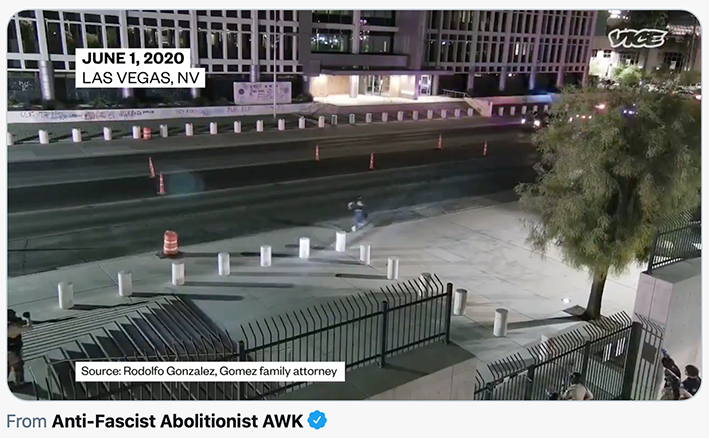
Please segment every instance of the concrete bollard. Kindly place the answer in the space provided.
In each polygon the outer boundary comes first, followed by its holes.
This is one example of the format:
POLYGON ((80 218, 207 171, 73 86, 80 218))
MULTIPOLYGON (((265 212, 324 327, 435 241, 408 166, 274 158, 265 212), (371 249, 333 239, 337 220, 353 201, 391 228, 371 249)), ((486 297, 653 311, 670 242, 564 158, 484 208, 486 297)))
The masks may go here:
POLYGON ((397 120, 400 122, 404 120, 404 112, 402 111, 398 111, 397 114, 397 120))
POLYGON ((470 117, 474 116, 474 109, 472 108, 468 108, 467 113, 468 116, 470 117))
POLYGON ((338 118, 337 115, 331 115, 331 120, 330 124, 333 126, 337 126, 338 122, 338 118))
POLYGON ((360 246, 360 262, 368 266, 372 265, 371 264, 371 245, 367 244, 363 244, 361 245, 360 246))
POLYGON ((387 265, 387 279, 392 280, 397 280, 399 275, 399 259, 396 257, 389 257, 387 265))
POLYGON ((264 245, 260 247, 260 266, 263 267, 271 267, 272 265, 272 250, 271 246, 265 245, 264 245))
POLYGON ((82 141, 82 133, 80 129, 74 128, 72 130, 72 138, 73 142, 77 143, 82 141))
POLYGON ((12 146, 14 145, 14 141, 13 136, 12 134, 8 132, 6 135, 6 138, 7 146, 12 146))
POLYGON ((300 117, 298 121, 298 128, 301 129, 305 129, 306 127, 306 121, 305 117, 300 117))
POLYGON ((455 109, 454 112, 454 117, 456 118, 460 118, 461 116, 461 110, 459 109, 455 109))
POLYGON ((502 337, 506 336, 507 330, 508 310, 503 308, 499 308, 495 310, 494 324, 493 331, 493 335, 497 337, 502 337))
POLYGON ((427 118, 428 120, 432 120, 433 118, 433 110, 427 110, 427 118))
POLYGON ((503 116, 504 114, 504 107, 499 107, 498 110, 498 114, 499 116, 503 116))
POLYGON ((39 130, 39 140, 40 144, 49 144, 49 135, 47 131, 45 130, 39 130))
POLYGON ((533 113, 538 111, 538 107, 539 106, 535 105, 532 107, 532 111, 533 113))
POLYGON ((544 105, 543 107, 543 111, 546 112, 548 112, 549 108, 549 106, 548 105, 544 105))
POLYGON ((160 136, 163 138, 167 138, 169 135, 169 130, 168 125, 164 124, 161 124, 159 128, 160 132, 160 136))
POLYGON ((525 115, 527 110, 527 106, 525 105, 521 107, 521 114, 524 115, 525 115))
POLYGON ((131 271, 119 271, 118 274, 118 290, 119 296, 123 297, 127 297, 131 296, 133 292, 132 283, 132 275, 131 271))
POLYGON ((263 132, 264 128, 263 120, 258 120, 256 125, 257 131, 258 132, 263 132))
POLYGON ((180 260, 172 261, 172 284, 176 286, 184 285, 185 281, 185 275, 184 262, 180 260))
POLYGON ((62 282, 58 284, 58 304, 61 309, 70 309, 74 307, 74 292, 73 283, 69 282, 62 282))
POLYGON ((278 130, 280 131, 284 131, 285 129, 285 119, 279 119, 278 122, 278 130))
POLYGON ((318 121, 318 128, 324 128, 325 126, 325 117, 323 116, 319 116, 318 121))
POLYGON ((194 134, 194 128, 192 123, 186 123, 185 126, 185 135, 188 136, 193 136, 194 134))
POLYGON ((447 110, 443 109, 440 111, 441 115, 441 119, 446 119, 447 117, 447 110))
POLYGON ((420 276, 421 283, 423 288, 418 290, 418 295, 423 298, 431 296, 433 292, 433 279, 432 274, 428 273, 422 273, 420 276))
POLYGON ((464 315, 467 302, 467 290, 463 289, 456 289, 454 296, 454 307, 453 311, 454 315, 459 316, 464 315))
POLYGON ((217 123, 213 122, 210 122, 209 126, 210 134, 212 135, 216 135, 218 132, 218 127, 217 123))
POLYGON ((346 232, 342 231, 338 231, 337 233, 336 231, 336 247, 335 245, 336 252, 345 252, 346 250, 346 232))
POLYGON ((365 118, 365 122, 369 124, 370 123, 372 122, 372 114, 370 113, 366 113, 365 118))
POLYGON ((356 122, 356 118, 355 114, 350 114, 349 117, 349 124, 355 124, 356 122))
POLYGON ((515 115, 516 111, 516 106, 515 108, 514 106, 510 108, 510 115, 513 116, 515 115))
POLYGON ((133 126, 132 129, 132 138, 135 139, 140 139, 141 137, 141 130, 140 126, 133 126))
POLYGON ((218 254, 218 274, 221 276, 230 276, 230 254, 222 252, 218 254))
POLYGON ((417 121, 419 117, 419 111, 416 111, 416 110, 412 112, 412 119, 415 121, 417 121))
POLYGON ((235 121, 233 125, 234 133, 241 133, 241 122, 239 121, 235 121))
POLYGON ((299 240, 299 258, 301 259, 305 259, 305 260, 309 259, 310 253, 310 239, 305 237, 301 237, 299 240))
POLYGON ((388 120, 388 113, 384 112, 383 112, 381 117, 381 121, 383 122, 387 122, 388 120))

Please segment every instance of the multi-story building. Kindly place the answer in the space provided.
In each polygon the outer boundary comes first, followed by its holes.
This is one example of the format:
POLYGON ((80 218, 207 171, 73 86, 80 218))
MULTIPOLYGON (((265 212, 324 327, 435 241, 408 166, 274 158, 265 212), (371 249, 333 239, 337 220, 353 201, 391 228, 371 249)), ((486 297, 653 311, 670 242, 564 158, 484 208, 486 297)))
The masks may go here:
POLYGON ((233 81, 271 81, 275 71, 278 81, 292 81, 293 96, 309 91, 313 96, 373 94, 417 99, 419 95, 440 94, 444 89, 469 90, 475 94, 517 94, 585 80, 597 13, 592 11, 270 11, 244 10, 74 11, 31 10, 17 13, 8 25, 7 61, 10 98, 18 100, 120 99, 139 93, 141 98, 157 96, 174 100, 182 100, 203 95, 212 99, 231 99, 233 81), (75 89, 73 76, 76 48, 189 48, 194 65, 207 69, 207 88, 190 90, 159 89, 135 90, 75 89))

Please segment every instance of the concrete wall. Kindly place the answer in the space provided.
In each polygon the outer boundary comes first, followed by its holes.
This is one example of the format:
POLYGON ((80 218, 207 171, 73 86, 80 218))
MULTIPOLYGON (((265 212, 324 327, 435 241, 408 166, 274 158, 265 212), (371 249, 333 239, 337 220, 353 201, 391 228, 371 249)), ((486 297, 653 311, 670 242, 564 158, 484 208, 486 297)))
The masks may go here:
POLYGON ((692 364, 702 369, 701 356, 701 323, 701 257, 655 269, 651 275, 642 272, 640 277, 637 292, 634 312, 652 320, 665 328, 663 346, 673 358, 682 370, 686 364, 692 364))
POLYGON ((406 68, 408 64, 408 55, 368 54, 327 53, 326 53, 310 53, 311 60, 319 61, 323 67, 349 67, 358 66, 381 67, 387 67, 406 68))
POLYGON ((319 75, 321 76, 312 77, 309 81, 309 91, 313 97, 326 97, 332 94, 349 94, 349 76, 333 76, 319 75))
POLYGON ((347 372, 345 383, 324 383, 314 384, 278 398, 284 400, 473 400, 476 373, 478 360, 470 353, 454 344, 436 343, 389 358, 385 368, 379 368, 376 364, 347 372))

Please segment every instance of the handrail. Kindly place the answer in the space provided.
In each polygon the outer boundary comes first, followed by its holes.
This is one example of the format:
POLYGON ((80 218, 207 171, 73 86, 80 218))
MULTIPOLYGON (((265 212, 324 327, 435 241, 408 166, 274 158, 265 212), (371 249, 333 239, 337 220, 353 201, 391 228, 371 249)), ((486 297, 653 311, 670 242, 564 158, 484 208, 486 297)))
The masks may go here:
POLYGON ((444 89, 442 90, 445 97, 456 97, 460 96, 460 98, 467 98, 465 97, 472 98, 465 92, 463 92, 455 90, 444 89))

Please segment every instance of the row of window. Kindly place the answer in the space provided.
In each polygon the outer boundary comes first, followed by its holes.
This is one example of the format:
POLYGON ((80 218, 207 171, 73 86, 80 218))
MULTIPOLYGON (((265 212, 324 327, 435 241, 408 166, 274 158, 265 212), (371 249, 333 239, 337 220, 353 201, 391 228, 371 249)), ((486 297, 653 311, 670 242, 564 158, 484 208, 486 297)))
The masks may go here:
MULTIPOLYGON (((478 32, 495 33, 519 33, 536 34, 538 13, 534 11, 479 11, 478 32)), ((546 11, 542 13, 541 33, 551 35, 563 35, 568 18, 569 20, 569 35, 591 35, 592 11, 574 11, 569 18, 565 11, 546 11)), ((474 11, 431 11, 429 22, 429 30, 437 30, 474 31, 474 11)))
MULTIPOLYGON (((313 23, 321 23, 346 24, 350 25, 354 24, 354 16, 353 11, 327 10, 314 10, 312 13, 312 19, 313 23)), ((395 11, 377 10, 364 10, 360 12, 360 23, 365 25, 380 26, 385 26, 392 27, 396 25, 395 15, 395 11)))
MULTIPOLYGON (((313 29, 311 39, 311 51, 314 53, 352 53, 352 45, 353 31, 345 29, 313 29)), ((359 53, 368 53, 391 54, 393 50, 394 32, 386 32, 363 31, 359 37, 359 53)))

